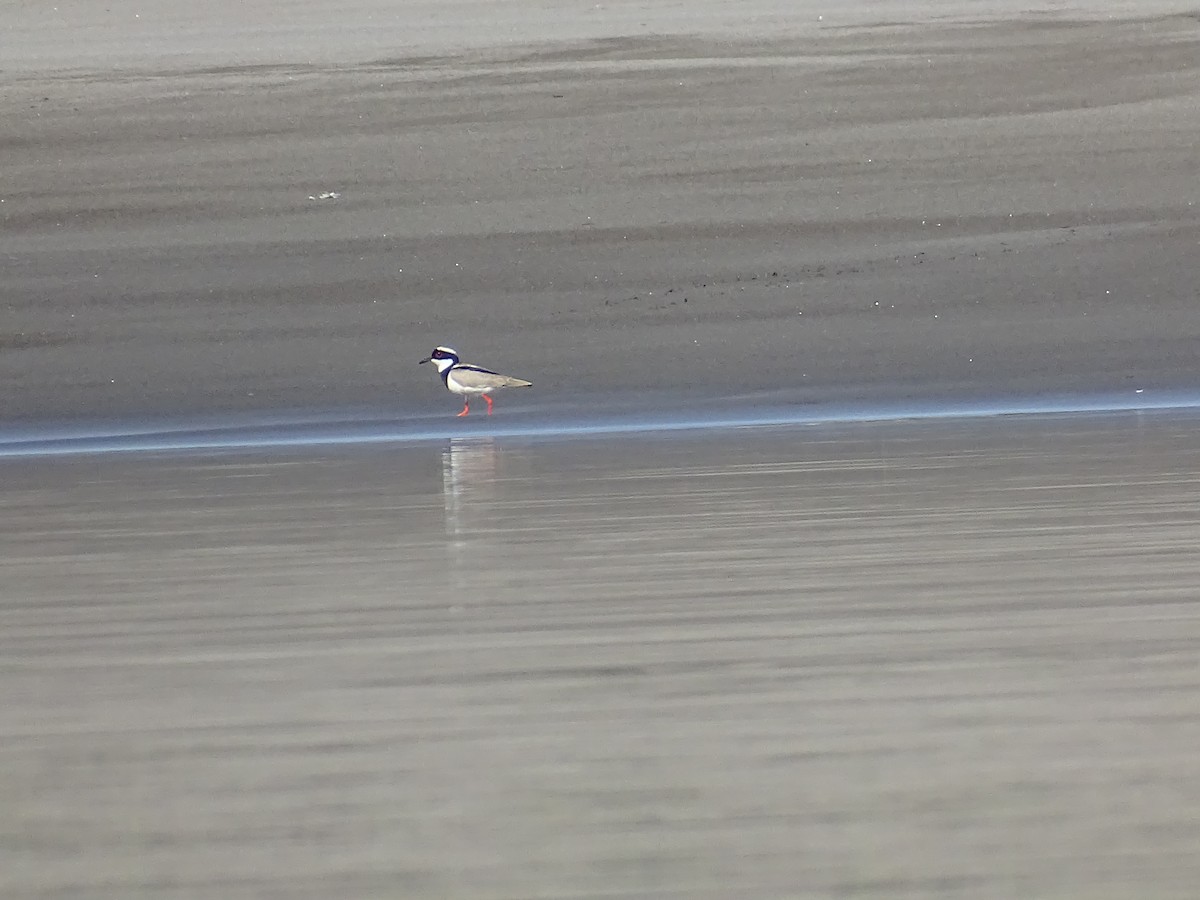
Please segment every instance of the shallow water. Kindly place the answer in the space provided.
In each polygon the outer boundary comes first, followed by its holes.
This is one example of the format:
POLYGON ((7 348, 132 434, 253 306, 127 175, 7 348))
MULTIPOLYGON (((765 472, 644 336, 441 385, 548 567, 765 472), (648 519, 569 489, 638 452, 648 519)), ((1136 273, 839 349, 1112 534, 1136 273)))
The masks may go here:
POLYGON ((650 897, 1192 897, 1200 835, 1200 672, 1194 663, 1200 624, 1195 415, 1141 412, 1115 416, 1052 416, 773 428, 564 440, 487 436, 401 445, 250 453, 89 455, 5 462, 0 773, 0 894, 17 897, 650 897))

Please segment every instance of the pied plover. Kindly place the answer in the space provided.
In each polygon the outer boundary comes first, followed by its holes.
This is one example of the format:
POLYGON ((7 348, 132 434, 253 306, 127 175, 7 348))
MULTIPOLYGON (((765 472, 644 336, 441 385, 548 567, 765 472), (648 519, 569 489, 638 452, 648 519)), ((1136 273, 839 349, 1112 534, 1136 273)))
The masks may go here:
POLYGON ((468 416, 470 398, 474 396, 482 396, 487 404, 487 415, 492 413, 493 400, 489 395, 498 388, 531 386, 531 382, 498 373, 475 365, 462 363, 457 352, 451 348, 439 346, 427 358, 420 360, 421 364, 434 362, 447 390, 464 398, 464 408, 457 416, 468 416))

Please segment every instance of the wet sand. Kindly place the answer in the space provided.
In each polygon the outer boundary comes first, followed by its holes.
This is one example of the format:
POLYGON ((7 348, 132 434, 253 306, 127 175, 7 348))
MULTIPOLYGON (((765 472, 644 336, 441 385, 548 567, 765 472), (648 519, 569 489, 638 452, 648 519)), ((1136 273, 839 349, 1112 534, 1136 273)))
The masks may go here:
POLYGON ((452 407, 417 359, 447 342, 474 360, 536 382, 530 402, 603 404, 611 397, 663 390, 687 401, 778 389, 804 400, 829 390, 963 393, 1174 388, 1195 383, 1195 266, 1200 230, 1194 134, 1200 131, 1200 22, 1170 3, 1063 6, 1053 14, 980 15, 975 3, 949 4, 935 17, 924 4, 864 4, 856 14, 817 20, 818 8, 739 3, 740 28, 714 3, 641 27, 632 3, 567 37, 559 33, 579 12, 487 41, 486 7, 514 15, 524 4, 462 4, 461 48, 448 48, 433 16, 390 25, 392 51, 362 40, 366 8, 321 17, 322 4, 299 4, 298 22, 266 29, 253 2, 228 13, 246 28, 199 57, 188 48, 205 39, 192 6, 165 5, 190 25, 170 41, 129 12, 128 33, 84 19, 67 50, 29 20, 0 92, 5 125, 0 356, 5 421, 365 406, 403 417, 452 407), (80 49, 100 33, 115 41, 104 66, 80 49))
POLYGON ((654 423, 817 419, 821 409, 1038 408, 1102 397, 1115 408, 1195 397, 1200 22, 1193 3, 918 3, 565 4, 557 2, 324 3, 138 4, 115 2, 7 9, 1 29, 0 457, 3 543, 0 601, 0 895, 54 897, 1193 897, 1200 840, 1194 413, 838 424, 634 435, 654 423), (497 402, 497 417, 455 422, 456 404, 418 361, 437 342, 536 384, 497 402), (155 454, 201 436, 306 435, 309 425, 357 445, 155 454), (96 453, 70 435, 132 435, 144 452, 96 453), (618 423, 605 439, 554 439, 588 421, 618 423))
POLYGON ((564 441, 476 438, 327 453, 195 456, 96 455, 5 464, 5 593, 0 659, 3 674, 0 885, 6 897, 831 897, 1191 897, 1198 877, 1200 690, 1195 418, 1156 414, 731 430, 707 436, 564 441))

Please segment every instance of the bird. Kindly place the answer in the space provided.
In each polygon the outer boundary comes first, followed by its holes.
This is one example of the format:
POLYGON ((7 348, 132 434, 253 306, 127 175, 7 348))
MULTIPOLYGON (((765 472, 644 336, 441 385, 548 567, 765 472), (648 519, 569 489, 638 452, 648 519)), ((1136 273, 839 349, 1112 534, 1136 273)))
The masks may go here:
POLYGON ((502 374, 474 365, 460 362, 458 351, 444 346, 437 346, 427 358, 420 360, 419 364, 434 362, 446 388, 451 392, 464 397, 464 406, 458 417, 468 416, 470 397, 481 395, 487 404, 487 414, 492 415, 493 400, 489 395, 498 388, 531 386, 531 382, 502 374))

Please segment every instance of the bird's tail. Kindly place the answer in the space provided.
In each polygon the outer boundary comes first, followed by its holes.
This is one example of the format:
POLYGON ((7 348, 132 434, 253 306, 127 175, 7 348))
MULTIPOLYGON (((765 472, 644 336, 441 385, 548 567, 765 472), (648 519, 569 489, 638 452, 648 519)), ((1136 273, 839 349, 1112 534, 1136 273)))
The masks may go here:
POLYGON ((509 387, 521 387, 532 386, 532 382, 513 377, 508 377, 502 386, 509 387))

